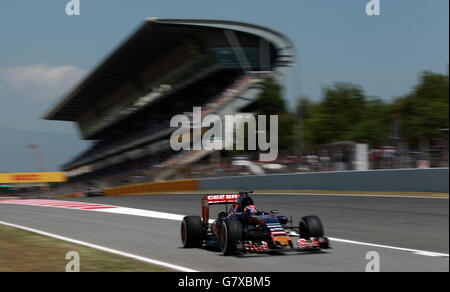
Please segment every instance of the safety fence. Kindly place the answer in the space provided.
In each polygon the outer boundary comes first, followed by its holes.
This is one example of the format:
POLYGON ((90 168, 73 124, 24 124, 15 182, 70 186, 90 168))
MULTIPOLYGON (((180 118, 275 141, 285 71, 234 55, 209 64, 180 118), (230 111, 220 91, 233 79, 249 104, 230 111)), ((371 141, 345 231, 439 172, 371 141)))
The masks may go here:
POLYGON ((203 179, 195 179, 155 182, 124 186, 104 189, 104 195, 109 196, 130 195, 154 193, 207 191, 220 190, 275 190, 286 191, 317 190, 387 192, 426 192, 449 193, 449 168, 434 168, 432 169, 412 169, 390 170, 360 171, 349 171, 269 175, 213 178, 203 179))

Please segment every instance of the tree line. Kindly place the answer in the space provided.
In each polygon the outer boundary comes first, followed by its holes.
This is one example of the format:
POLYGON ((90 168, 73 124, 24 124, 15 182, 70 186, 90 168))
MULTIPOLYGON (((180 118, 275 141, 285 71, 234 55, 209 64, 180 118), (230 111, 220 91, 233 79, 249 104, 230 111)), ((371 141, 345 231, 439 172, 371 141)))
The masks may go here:
POLYGON ((295 153, 299 149, 306 151, 317 151, 321 145, 339 141, 351 141, 370 144, 372 148, 390 144, 394 138, 399 139, 411 148, 417 148, 422 141, 428 141, 442 134, 442 130, 449 128, 449 76, 426 71, 421 74, 418 84, 413 87, 411 91, 403 96, 388 101, 375 97, 368 96, 362 87, 351 83, 337 82, 323 88, 323 95, 319 101, 314 101, 306 97, 300 97, 295 111, 289 111, 282 96, 282 88, 274 78, 268 78, 263 83, 263 90, 256 102, 245 110, 260 115, 268 115, 275 114, 279 116, 279 149, 286 152, 295 153))

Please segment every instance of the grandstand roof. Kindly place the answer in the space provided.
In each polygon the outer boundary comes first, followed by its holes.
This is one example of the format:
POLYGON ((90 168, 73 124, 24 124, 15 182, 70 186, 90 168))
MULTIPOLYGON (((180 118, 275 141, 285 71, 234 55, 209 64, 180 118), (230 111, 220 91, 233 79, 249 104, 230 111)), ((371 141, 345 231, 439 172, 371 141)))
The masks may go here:
POLYGON ((124 42, 109 56, 88 76, 74 88, 44 116, 46 120, 77 121, 80 115, 114 90, 113 84, 123 84, 127 82, 133 82, 137 72, 144 69, 154 63, 166 53, 172 49, 182 44, 183 40, 196 37, 192 28, 199 30, 218 31, 229 30, 249 34, 269 42, 276 50, 277 57, 275 67, 279 68, 293 64, 295 60, 295 48, 292 42, 284 35, 271 29, 258 25, 243 22, 214 19, 167 18, 147 18, 143 25, 138 28, 135 33, 124 42))

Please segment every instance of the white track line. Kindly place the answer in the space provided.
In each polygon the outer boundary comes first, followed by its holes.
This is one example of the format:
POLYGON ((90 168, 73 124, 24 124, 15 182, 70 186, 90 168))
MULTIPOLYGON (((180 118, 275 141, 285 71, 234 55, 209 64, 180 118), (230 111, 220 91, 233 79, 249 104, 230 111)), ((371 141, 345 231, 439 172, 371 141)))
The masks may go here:
POLYGON ((179 271, 186 272, 198 272, 198 271, 180 266, 160 261, 128 253, 98 245, 66 237, 54 234, 31 228, 2 221, 0 221, 0 224, 28 231, 46 236, 65 241, 84 246, 99 250, 118 255, 134 259, 140 261, 160 266, 179 271))
MULTIPOLYGON (((176 214, 172 213, 161 212, 139 209, 123 207, 113 206, 116 208, 103 209, 82 210, 84 211, 91 211, 107 213, 128 215, 162 219, 168 220, 181 221, 185 215, 176 214)), ((449 254, 420 250, 399 247, 370 243, 351 240, 332 237, 329 237, 330 240, 338 242, 367 246, 390 249, 395 250, 409 252, 419 255, 435 257, 449 257, 449 254)), ((36 205, 41 207, 55 207, 53 206, 49 206, 36 205)), ((76 203, 71 201, 62 201, 65 202, 69 202, 76 203)), ((73 209, 76 210, 81 210, 83 209, 73 209)), ((214 221, 211 218, 210 222, 214 221)), ((58 206, 57 208, 62 208, 58 206)), ((113 205, 106 205, 111 206, 113 205)))
POLYGON ((402 251, 411 252, 415 254, 426 256, 437 257, 449 257, 449 254, 433 252, 420 250, 405 248, 398 247, 385 245, 362 242, 350 240, 331 237, 328 238, 332 241, 345 243, 361 245, 375 247, 390 249, 402 251))
POLYGON ((123 207, 115 207, 117 208, 106 209, 102 209, 92 210, 94 211, 107 213, 120 214, 136 216, 140 216, 144 217, 153 218, 163 219, 167 220, 182 221, 185 216, 186 215, 182 215, 170 213, 154 211, 139 209, 123 207))

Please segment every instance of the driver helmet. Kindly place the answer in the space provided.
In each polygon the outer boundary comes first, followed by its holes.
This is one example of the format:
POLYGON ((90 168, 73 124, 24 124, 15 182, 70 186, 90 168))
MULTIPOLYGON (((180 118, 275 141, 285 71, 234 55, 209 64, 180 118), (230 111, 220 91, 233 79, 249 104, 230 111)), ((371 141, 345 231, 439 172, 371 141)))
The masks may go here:
POLYGON ((249 205, 253 205, 253 201, 251 197, 247 196, 240 196, 237 201, 238 204, 243 208, 249 205))
POLYGON ((252 205, 248 205, 247 207, 246 205, 245 212, 246 213, 248 213, 253 214, 258 212, 257 208, 255 207, 257 206, 252 205))

